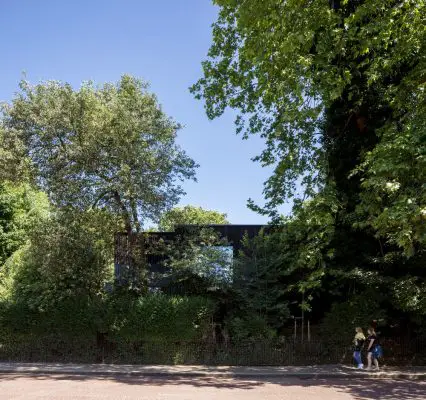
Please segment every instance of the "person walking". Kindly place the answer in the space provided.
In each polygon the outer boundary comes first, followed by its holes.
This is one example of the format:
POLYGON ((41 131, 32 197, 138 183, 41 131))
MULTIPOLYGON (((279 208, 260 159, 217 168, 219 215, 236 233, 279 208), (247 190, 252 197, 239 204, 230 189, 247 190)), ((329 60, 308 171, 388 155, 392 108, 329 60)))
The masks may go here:
POLYGON ((378 354, 378 347, 379 345, 377 336, 375 331, 374 328, 369 328, 368 330, 367 347, 367 362, 368 360, 367 370, 371 370, 372 364, 374 361, 375 369, 379 371, 378 354))
POLYGON ((354 347, 354 351, 353 356, 357 365, 357 368, 362 369, 364 366, 362 362, 361 352, 365 342, 365 336, 361 327, 357 327, 355 328, 354 347))

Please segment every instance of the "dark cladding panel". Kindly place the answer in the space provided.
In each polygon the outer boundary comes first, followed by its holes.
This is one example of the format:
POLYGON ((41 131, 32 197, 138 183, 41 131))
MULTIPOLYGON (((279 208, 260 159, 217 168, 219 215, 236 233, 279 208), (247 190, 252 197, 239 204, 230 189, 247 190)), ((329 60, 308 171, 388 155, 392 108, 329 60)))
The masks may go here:
POLYGON ((223 238, 227 240, 235 249, 239 249, 241 246, 241 241, 246 233, 250 239, 255 236, 259 233, 261 229, 267 229, 270 227, 267 225, 213 225, 178 225, 176 228, 176 233, 182 232, 189 229, 193 229, 208 228, 212 229, 216 232, 223 238))

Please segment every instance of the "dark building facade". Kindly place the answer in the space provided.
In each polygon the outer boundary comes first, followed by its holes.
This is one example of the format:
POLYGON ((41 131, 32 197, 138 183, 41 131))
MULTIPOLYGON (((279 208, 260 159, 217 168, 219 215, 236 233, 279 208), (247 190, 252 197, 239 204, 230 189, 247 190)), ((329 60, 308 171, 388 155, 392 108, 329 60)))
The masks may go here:
POLYGON ((222 244, 225 242, 227 247, 232 249, 233 256, 236 257, 242 246, 242 241, 244 237, 252 238, 259 234, 260 230, 268 231, 272 227, 265 225, 229 225, 180 225, 176 227, 174 232, 152 232, 134 233, 130 235, 123 233, 116 234, 115 241, 115 280, 119 283, 128 277, 135 265, 139 263, 146 265, 147 269, 148 286, 156 287, 164 285, 153 278, 156 274, 161 274, 165 272, 165 268, 163 263, 167 255, 152 249, 174 243, 186 236, 196 237, 198 231, 206 228, 210 229, 216 233, 222 244))

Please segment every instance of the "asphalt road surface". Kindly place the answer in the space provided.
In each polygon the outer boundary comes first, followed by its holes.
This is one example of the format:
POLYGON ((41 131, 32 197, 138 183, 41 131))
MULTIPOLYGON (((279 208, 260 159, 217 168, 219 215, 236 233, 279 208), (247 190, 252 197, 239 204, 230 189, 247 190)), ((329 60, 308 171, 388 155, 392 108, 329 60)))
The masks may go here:
POLYGON ((93 400, 127 400, 131 399, 148 400, 264 400, 347 400, 351 399, 362 400, 369 399, 392 400, 426 400, 426 382, 380 379, 317 379, 277 378, 252 380, 221 378, 145 377, 109 376, 101 377, 70 375, 22 375, 2 374, 0 378, 0 399, 17 399, 21 400, 43 399, 66 400, 70 399, 93 400))

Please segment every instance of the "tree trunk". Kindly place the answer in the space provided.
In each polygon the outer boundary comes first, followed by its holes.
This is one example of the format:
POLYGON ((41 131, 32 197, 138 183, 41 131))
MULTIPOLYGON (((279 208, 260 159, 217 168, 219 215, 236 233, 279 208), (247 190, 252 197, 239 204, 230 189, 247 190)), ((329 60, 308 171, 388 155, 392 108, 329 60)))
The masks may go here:
POLYGON ((141 230, 141 226, 138 219, 137 208, 136 204, 133 200, 131 203, 133 217, 133 221, 135 226, 136 231, 138 234, 141 230))
POLYGON ((118 191, 114 191, 114 198, 117 203, 121 209, 125 225, 125 227, 126 231, 129 236, 132 232, 132 224, 129 212, 122 201, 118 191))

